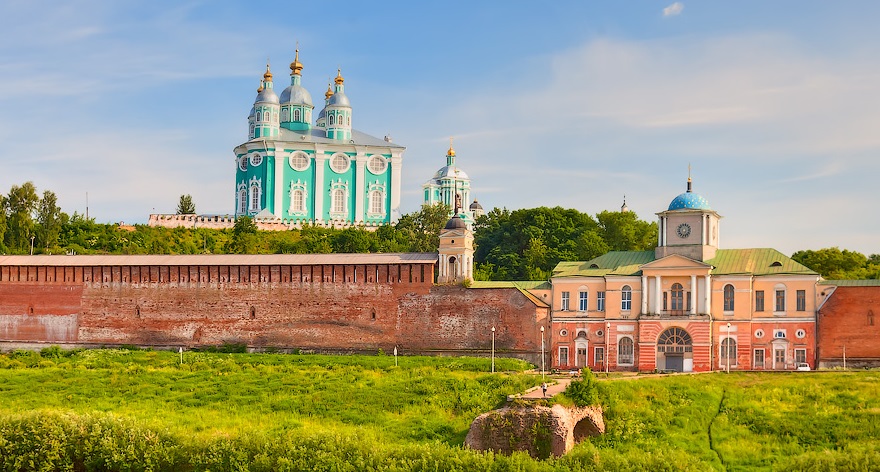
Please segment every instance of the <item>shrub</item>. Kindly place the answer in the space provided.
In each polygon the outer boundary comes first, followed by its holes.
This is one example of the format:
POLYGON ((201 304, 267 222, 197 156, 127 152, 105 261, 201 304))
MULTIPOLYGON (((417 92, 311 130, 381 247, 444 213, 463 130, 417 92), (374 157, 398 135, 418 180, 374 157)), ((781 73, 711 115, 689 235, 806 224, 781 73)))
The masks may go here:
POLYGON ((593 405, 598 403, 598 390, 595 377, 591 370, 587 366, 582 370, 580 379, 571 381, 563 394, 570 399, 578 406, 586 406, 593 405))

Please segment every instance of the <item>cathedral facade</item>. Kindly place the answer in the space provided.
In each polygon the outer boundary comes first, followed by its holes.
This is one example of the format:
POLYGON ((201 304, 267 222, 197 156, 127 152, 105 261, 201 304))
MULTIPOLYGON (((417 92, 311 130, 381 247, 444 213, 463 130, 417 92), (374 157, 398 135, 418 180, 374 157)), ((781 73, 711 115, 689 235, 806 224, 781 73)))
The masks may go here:
POLYGON ((254 105, 249 114, 247 141, 235 148, 235 216, 245 215, 260 220, 273 220, 293 225, 310 224, 341 227, 354 225, 372 227, 395 222, 399 217, 402 157, 405 148, 391 142, 391 138, 380 139, 352 129, 352 106, 345 92, 343 77, 340 70, 324 96, 323 108, 314 116, 315 107, 310 93, 302 85, 302 66, 297 51, 294 61, 290 65, 290 84, 277 95, 272 74, 268 65, 260 83, 254 105))

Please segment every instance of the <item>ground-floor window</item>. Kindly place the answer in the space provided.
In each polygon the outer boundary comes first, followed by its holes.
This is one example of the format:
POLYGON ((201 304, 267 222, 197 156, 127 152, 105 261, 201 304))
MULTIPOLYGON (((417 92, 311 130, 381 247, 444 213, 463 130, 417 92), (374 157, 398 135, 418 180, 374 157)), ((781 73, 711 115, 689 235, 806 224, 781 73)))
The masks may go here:
POLYGON ((795 358, 795 363, 806 363, 806 349, 804 348, 798 348, 794 350, 795 358))
POLYGON ((558 362, 559 366, 569 366, 569 348, 566 346, 559 347, 558 362))
POLYGON ((765 350, 763 349, 754 349, 754 369, 764 369, 765 350))
POLYGON ((737 350, 736 341, 732 338, 726 338, 722 340, 720 356, 722 367, 727 366, 737 366, 737 350))
POLYGON ((600 364, 604 365, 605 359, 604 351, 604 347, 595 347, 594 350, 594 364, 600 364))

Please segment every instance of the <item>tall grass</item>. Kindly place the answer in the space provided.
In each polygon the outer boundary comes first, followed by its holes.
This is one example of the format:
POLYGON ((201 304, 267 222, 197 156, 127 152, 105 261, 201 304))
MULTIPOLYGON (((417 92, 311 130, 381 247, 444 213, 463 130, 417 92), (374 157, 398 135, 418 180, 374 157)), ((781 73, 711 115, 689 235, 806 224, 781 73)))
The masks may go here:
POLYGON ((522 361, 496 358, 497 368, 510 373, 489 375, 489 359, 400 357, 396 367, 392 356, 334 356, 185 352, 182 364, 177 353, 129 350, 62 351, 48 348, 41 353, 19 351, 0 356, 0 470, 416 470, 575 471, 600 470, 872 470, 880 461, 880 394, 877 373, 717 374, 598 382, 599 400, 606 412, 607 433, 579 445, 565 457, 538 462, 521 453, 509 457, 466 450, 461 445, 471 421, 479 414, 502 405, 505 397, 541 382, 522 361))

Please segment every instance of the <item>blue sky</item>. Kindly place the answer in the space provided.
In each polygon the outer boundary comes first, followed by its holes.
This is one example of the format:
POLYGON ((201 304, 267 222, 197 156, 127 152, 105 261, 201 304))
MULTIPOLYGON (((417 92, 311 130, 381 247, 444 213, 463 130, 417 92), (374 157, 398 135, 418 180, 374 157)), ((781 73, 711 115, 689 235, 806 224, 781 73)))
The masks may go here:
POLYGON ((591 214, 619 208, 625 194, 629 208, 651 222, 685 186, 688 164, 693 166, 694 186, 722 216, 722 247, 774 247, 784 252, 835 246, 869 254, 880 252, 877 183, 880 167, 880 2, 759 1, 703 2, 684 1, 592 2, 367 2, 77 1, 43 3, 9 0, 0 3, 0 161, 0 191, 29 180, 58 194, 63 210, 84 212, 88 193, 90 214, 100 222, 144 222, 150 212, 173 212, 180 194, 191 193, 200 213, 227 213, 233 211, 234 147, 246 138, 246 119, 268 56, 279 88, 286 86, 295 44, 299 41, 304 85, 319 98, 337 67, 343 68, 355 128, 379 137, 388 134, 405 147, 402 211, 415 211, 421 203, 420 187, 444 162, 449 136, 455 136, 458 164, 472 176, 473 195, 487 208, 572 207, 591 214))

